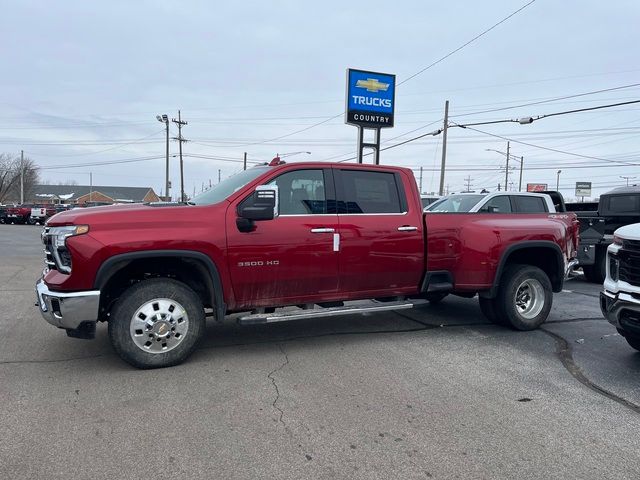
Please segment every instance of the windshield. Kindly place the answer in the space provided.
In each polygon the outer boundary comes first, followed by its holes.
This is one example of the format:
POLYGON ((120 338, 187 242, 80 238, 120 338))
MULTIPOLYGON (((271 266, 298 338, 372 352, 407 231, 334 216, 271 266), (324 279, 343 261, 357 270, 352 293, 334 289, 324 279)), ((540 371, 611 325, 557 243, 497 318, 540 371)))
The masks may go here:
POLYGON ((224 180, 210 189, 192 198, 189 203, 197 205, 208 205, 220 202, 252 181, 267 171, 269 167, 254 167, 248 170, 243 171, 224 180))
POLYGON ((474 206, 484 198, 484 195, 473 195, 465 194, 463 195, 452 195, 435 202, 427 207, 426 210, 432 212, 461 212, 465 213, 470 211, 474 206))

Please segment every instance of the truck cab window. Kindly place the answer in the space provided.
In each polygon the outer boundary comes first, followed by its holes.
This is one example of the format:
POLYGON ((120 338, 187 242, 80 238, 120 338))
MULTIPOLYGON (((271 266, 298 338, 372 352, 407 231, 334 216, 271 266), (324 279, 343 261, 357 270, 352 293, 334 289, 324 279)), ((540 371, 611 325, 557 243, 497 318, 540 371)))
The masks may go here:
POLYGON ((547 213, 548 211, 546 204, 543 198, 539 197, 533 197, 521 195, 515 195, 514 198, 518 213, 547 213))
POLYGON ((280 215, 292 215, 327 214, 327 204, 325 192, 324 172, 318 168, 317 170, 298 170, 286 173, 277 177, 268 184, 270 185, 277 184, 279 191, 279 209, 280 215))
POLYGON ((479 211, 482 213, 511 213, 512 211, 510 197, 506 195, 502 195, 491 198, 479 211))
POLYGON ((339 213, 355 214, 370 213, 400 213, 404 211, 394 173, 353 170, 341 170, 343 193, 339 208, 339 213))

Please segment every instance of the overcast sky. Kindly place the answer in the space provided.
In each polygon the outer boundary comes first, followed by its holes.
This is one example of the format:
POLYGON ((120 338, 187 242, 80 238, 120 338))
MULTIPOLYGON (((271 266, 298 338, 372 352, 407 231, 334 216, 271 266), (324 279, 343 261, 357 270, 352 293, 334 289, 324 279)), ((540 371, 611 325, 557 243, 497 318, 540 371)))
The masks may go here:
MULTIPOLYGON (((164 129, 154 116, 164 113, 176 118, 178 108, 189 123, 183 130, 186 154, 240 160, 246 150, 251 161, 266 160, 278 153, 311 152, 288 156, 288 161, 343 159, 354 155, 357 129, 339 117, 299 133, 292 134, 343 112, 346 68, 351 67, 397 74, 399 83, 450 52, 529 2, 512 0, 440 2, 411 1, 321 2, 287 1, 254 2, 168 1, 4 1, 0 21, 0 152, 18 153, 21 149, 42 168, 41 177, 54 183, 72 179, 88 185, 90 171, 95 185, 152 186, 159 194, 164 186, 164 129), (156 156, 162 158, 107 166, 85 166, 95 162, 133 159, 156 156)), ((451 120, 460 123, 517 118, 640 99, 640 86, 552 101, 547 100, 640 83, 640 1, 538 0, 467 47, 397 87, 395 127, 382 132, 383 144, 390 145, 433 130, 442 125, 444 102, 449 99, 451 120), (520 108, 506 108, 531 102, 544 102, 520 108)), ((625 182, 620 176, 640 176, 639 164, 640 104, 614 108, 554 117, 525 125, 507 123, 477 127, 485 132, 528 144, 511 143, 511 153, 524 157, 524 183, 547 183, 554 189, 560 168, 560 189, 572 198, 576 181, 593 181, 595 195, 625 182), (538 148, 549 148, 603 160, 590 159, 538 148)), ((495 189, 504 182, 504 156, 484 149, 506 150, 506 140, 468 129, 452 128, 449 133, 446 182, 452 192, 464 189, 464 177, 470 174, 472 189, 495 189)), ((423 192, 438 190, 442 135, 429 137, 383 152, 382 162, 424 169, 423 192)), ((185 156, 186 191, 190 194, 208 184, 242 169, 242 163, 185 156)), ((172 158, 173 195, 179 191, 178 159, 172 158)), ((518 170, 508 178, 518 188, 518 170)), ((171 142, 171 155, 178 152, 177 142, 171 142)))

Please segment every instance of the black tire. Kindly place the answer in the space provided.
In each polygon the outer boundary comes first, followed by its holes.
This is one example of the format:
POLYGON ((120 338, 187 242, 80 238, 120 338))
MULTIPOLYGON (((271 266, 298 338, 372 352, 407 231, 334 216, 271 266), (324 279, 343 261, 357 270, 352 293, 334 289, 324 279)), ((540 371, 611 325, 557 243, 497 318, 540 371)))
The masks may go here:
POLYGON ((433 293, 427 293, 425 297, 429 302, 429 303, 433 305, 438 304, 446 297, 448 296, 448 293, 444 292, 435 292, 433 293))
POLYGON ((624 337, 628 344, 633 348, 638 351, 640 351, 640 336, 638 335, 634 335, 630 334, 627 332, 625 332, 624 337))
POLYGON ((169 367, 182 363, 195 349, 205 330, 205 315, 202 302, 196 293, 184 283, 172 279, 157 278, 143 281, 132 286, 118 299, 112 311, 108 324, 109 338, 114 349, 123 360, 136 367, 144 369, 169 367), (172 310, 170 305, 168 312, 180 312, 174 315, 168 313, 166 318, 151 320, 145 324, 145 330, 135 330, 135 342, 133 330, 135 326, 146 319, 146 315, 134 317, 142 308, 150 308, 154 311, 159 309, 155 300, 168 305, 174 304, 172 310), (139 346, 135 343, 146 340, 149 347, 139 346), (170 347, 168 351, 152 353, 152 349, 164 349, 170 347), (176 326, 184 333, 174 332, 176 326), (146 331, 147 323, 151 325, 150 331, 146 331), (186 317, 186 326, 182 322, 186 317), (161 334, 167 335, 161 340, 161 334))
POLYGON ((501 279, 501 284, 496 301, 496 309, 499 319, 516 330, 526 331, 535 329, 541 325, 547 318, 552 306, 553 298, 551 283, 545 272, 535 266, 515 264, 507 267, 501 279), (522 306, 518 306, 516 296, 519 292, 522 306))
POLYGON ((490 322, 501 325, 504 324, 497 308, 496 301, 498 299, 492 298, 487 298, 479 297, 479 302, 480 308, 483 314, 490 322))

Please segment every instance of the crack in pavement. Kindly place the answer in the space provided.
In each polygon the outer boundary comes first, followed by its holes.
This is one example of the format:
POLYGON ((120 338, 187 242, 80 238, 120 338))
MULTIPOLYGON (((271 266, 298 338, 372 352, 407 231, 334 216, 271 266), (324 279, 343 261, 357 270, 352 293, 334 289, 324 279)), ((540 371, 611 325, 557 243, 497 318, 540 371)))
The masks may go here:
POLYGON ((569 342, 563 337, 544 328, 540 328, 541 331, 554 339, 556 343, 556 353, 565 369, 577 380, 588 388, 601 395, 620 404, 636 413, 640 413, 640 405, 634 403, 598 385, 587 377, 576 363, 573 357, 573 351, 569 342))
POLYGON ((289 359, 287 354, 280 343, 276 343, 281 352, 285 356, 285 361, 279 366, 270 372, 267 376, 271 381, 276 393, 276 395, 272 403, 272 407, 279 411, 279 422, 283 425, 286 430, 287 426, 283 419, 284 417, 284 412, 277 404, 280 397, 280 391, 275 378, 273 375, 282 370, 285 366, 289 364, 289 359))

